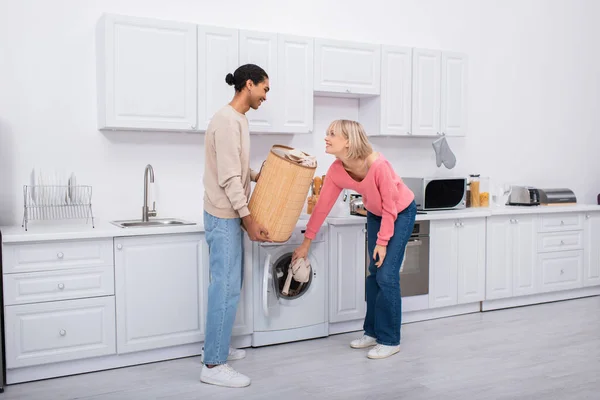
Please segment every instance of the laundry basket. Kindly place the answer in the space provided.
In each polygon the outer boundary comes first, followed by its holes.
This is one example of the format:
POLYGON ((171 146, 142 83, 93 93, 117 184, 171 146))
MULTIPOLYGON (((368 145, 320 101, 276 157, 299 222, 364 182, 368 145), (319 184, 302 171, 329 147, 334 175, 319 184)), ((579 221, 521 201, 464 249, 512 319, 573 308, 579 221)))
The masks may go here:
POLYGON ((305 166, 286 158, 285 154, 294 149, 283 145, 273 145, 270 151, 260 173, 260 177, 250 198, 249 209, 254 219, 268 230, 270 239, 274 242, 285 242, 290 238, 300 216, 316 171, 316 161, 314 166, 305 166))

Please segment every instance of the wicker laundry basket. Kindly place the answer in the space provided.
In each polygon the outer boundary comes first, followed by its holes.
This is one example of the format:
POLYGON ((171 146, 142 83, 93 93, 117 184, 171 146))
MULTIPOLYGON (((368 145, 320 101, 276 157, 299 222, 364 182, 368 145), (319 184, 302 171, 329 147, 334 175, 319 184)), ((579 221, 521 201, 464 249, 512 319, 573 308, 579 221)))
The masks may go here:
POLYGON ((287 152, 293 148, 282 145, 274 145, 269 153, 261 171, 259 179, 249 201, 249 209, 254 219, 268 230, 271 241, 279 243, 284 242, 290 238, 299 218, 307 198, 308 194, 316 169, 316 162, 314 167, 303 166, 287 159, 276 153, 287 152))

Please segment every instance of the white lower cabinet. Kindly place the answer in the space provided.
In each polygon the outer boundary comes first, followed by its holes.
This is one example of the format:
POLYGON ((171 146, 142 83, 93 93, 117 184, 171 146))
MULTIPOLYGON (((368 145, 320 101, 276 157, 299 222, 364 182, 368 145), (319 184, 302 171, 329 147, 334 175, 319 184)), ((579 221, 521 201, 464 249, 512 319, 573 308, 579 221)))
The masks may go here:
POLYGON ((10 306, 5 307, 6 368, 10 369, 115 354, 115 321, 114 296, 10 306))
POLYGON ((596 286, 600 285, 600 212, 590 212, 585 215, 584 230, 584 247, 583 284, 585 287, 596 286))
POLYGON ((198 342, 204 340, 204 311, 202 251, 203 233, 158 235, 115 238, 115 286, 117 331, 117 350, 119 354, 198 342))
POLYGON ((431 221, 431 229, 429 303, 430 308, 443 307, 478 302, 484 299, 485 289, 485 235, 486 227, 484 218, 471 218, 473 219, 431 221))
POLYGON ((329 322, 334 323, 364 319, 366 312, 365 289, 366 241, 365 237, 366 229, 363 225, 329 225, 329 322))

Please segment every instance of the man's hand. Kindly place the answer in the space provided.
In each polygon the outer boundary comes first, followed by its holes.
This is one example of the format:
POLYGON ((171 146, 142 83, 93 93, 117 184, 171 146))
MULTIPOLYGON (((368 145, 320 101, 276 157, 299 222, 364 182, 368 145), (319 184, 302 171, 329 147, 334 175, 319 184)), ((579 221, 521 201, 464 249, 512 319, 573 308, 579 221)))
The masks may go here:
POLYGON ((242 223, 251 241, 270 242, 269 234, 266 228, 254 221, 251 215, 242 218, 242 223))

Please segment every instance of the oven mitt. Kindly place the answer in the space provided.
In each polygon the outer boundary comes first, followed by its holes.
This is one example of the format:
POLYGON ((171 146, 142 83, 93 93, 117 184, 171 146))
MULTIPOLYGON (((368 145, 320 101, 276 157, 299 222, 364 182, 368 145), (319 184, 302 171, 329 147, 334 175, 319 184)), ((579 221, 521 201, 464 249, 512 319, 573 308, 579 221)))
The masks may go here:
POLYGON ((456 158, 450 148, 448 144, 445 135, 432 143, 432 145, 436 154, 436 163, 439 168, 443 164, 449 169, 455 168, 456 162, 456 158))

